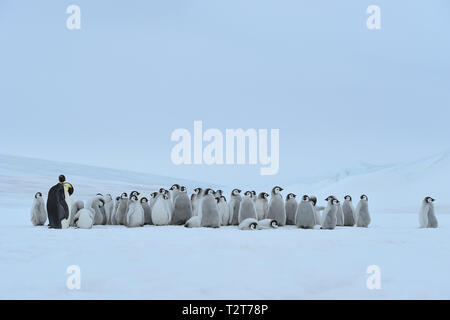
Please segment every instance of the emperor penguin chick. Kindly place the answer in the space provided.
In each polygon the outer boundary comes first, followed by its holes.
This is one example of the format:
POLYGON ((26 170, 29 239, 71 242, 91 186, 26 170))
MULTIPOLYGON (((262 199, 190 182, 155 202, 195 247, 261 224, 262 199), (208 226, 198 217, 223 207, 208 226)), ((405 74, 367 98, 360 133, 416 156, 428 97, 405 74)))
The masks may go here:
POLYGON ((436 200, 428 196, 423 200, 421 209, 419 213, 419 222, 420 228, 437 228, 438 226, 438 222, 435 214, 434 203, 432 203, 436 200))
POLYGON ((185 224, 184 226, 187 228, 197 228, 201 227, 201 220, 200 216, 192 216, 185 224))
POLYGON ((239 189, 233 189, 230 196, 229 207, 230 213, 230 217, 229 224, 232 225, 238 225, 239 212, 240 204, 242 200, 242 196, 240 194, 241 190, 239 189))
POLYGON ((226 198, 225 196, 220 196, 220 198, 217 198, 218 206, 220 221, 222 226, 227 226, 229 222, 229 209, 226 198))
POLYGON ((336 216, 338 208, 339 201, 335 198, 331 196, 327 198, 330 205, 330 206, 326 208, 324 213, 322 219, 321 229, 328 229, 330 230, 335 229, 336 225, 336 220, 337 220, 336 216))
POLYGON ((321 212, 319 212, 324 210, 324 207, 318 207, 316 206, 317 202, 317 197, 313 195, 310 195, 309 198, 313 206, 314 210, 315 221, 315 225, 321 225, 321 212))
POLYGON ((105 201, 102 196, 96 196, 88 201, 85 208, 89 208, 93 209, 95 215, 94 216, 94 225, 98 225, 105 224, 103 223, 106 217, 106 215, 104 215, 104 209, 105 201))
POLYGON ((95 213, 93 209, 91 208, 81 208, 74 216, 74 224, 77 228, 84 229, 91 229, 94 224, 94 219, 95 213))
MULTIPOLYGON (((240 223, 238 227, 241 230, 257 230, 258 225, 258 221, 256 219, 252 218, 247 218, 240 222, 240 223)), ((252 201, 254 200, 250 197, 249 196, 250 201, 252 201)))
POLYGON ((194 189, 194 194, 191 195, 191 203, 192 215, 199 215, 199 208, 203 194, 203 189, 199 187, 198 187, 194 189))
POLYGON ((31 221, 34 226, 40 226, 44 225, 47 219, 47 212, 45 204, 41 192, 37 192, 35 195, 31 211, 31 221))
POLYGON ((149 205, 151 209, 156 201, 156 197, 157 198, 159 194, 158 192, 154 192, 150 194, 150 198, 149 205))
POLYGON ((240 225, 243 220, 245 220, 250 218, 253 219, 257 219, 256 211, 255 206, 253 199, 253 195, 252 191, 246 191, 244 194, 244 199, 241 201, 239 210, 238 221, 240 225))
POLYGON ((133 195, 130 199, 129 208, 128 207, 127 218, 127 227, 139 227, 144 225, 145 219, 144 214, 144 210, 139 200, 137 195, 133 195))
POLYGON ((174 200, 173 210, 171 224, 176 225, 183 225, 191 218, 192 214, 191 202, 187 193, 186 187, 180 187, 174 200))
POLYGON ((116 223, 121 225, 125 225, 126 223, 126 214, 128 210, 128 197, 127 193, 123 192, 119 200, 118 205, 115 216, 116 223))
POLYGON ((276 220, 272 219, 261 219, 263 220, 259 220, 258 223, 257 228, 260 229, 273 229, 278 228, 278 224, 276 220))
POLYGON ((202 199, 201 208, 201 227, 207 227, 217 228, 220 226, 219 213, 216 199, 214 197, 214 191, 209 188, 205 190, 205 194, 202 199))
POLYGON ((340 203, 339 201, 336 216, 337 220, 336 221, 336 226, 344 226, 344 216, 342 207, 340 203))
POLYGON ((74 220, 74 218, 77 212, 82 209, 84 208, 84 203, 82 200, 78 200, 72 204, 72 209, 70 210, 69 225, 72 226, 76 226, 74 220))
POLYGON ((153 224, 159 226, 167 225, 170 223, 171 219, 171 207, 170 203, 171 201, 166 193, 158 196, 154 205, 153 206, 151 216, 153 224))
POLYGON ((355 211, 352 203, 352 199, 350 195, 346 195, 344 198, 344 201, 342 205, 342 209, 344 217, 344 226, 354 226, 355 224, 355 218, 354 220, 355 215, 355 211))
POLYGON ((295 225, 295 220, 298 204, 296 199, 296 195, 292 193, 289 193, 286 198, 285 206, 286 216, 286 225, 295 225))
POLYGON ((284 189, 278 186, 276 186, 272 189, 271 200, 269 204, 269 208, 267 218, 276 220, 279 226, 284 226, 286 223, 286 213, 285 206, 283 198, 280 192, 284 189))
POLYGON ((365 194, 361 195, 360 200, 355 211, 357 228, 358 227, 368 227, 371 221, 371 218, 369 213, 368 204, 368 198, 365 194))
POLYGON ((257 215, 258 220, 262 220, 267 218, 268 210, 268 202, 269 194, 265 192, 262 192, 258 194, 257 199, 255 202, 255 207, 257 215))
POLYGON ((172 198, 174 203, 176 197, 177 197, 180 191, 180 185, 178 184, 173 184, 169 190, 172 192, 172 198))
POLYGON ((112 218, 114 211, 114 202, 112 197, 111 194, 106 194, 105 198, 104 196, 105 204, 104 206, 106 218, 105 224, 110 225, 112 224, 112 218))
POLYGON ((141 205, 144 211, 144 224, 152 225, 151 214, 151 208, 146 197, 142 197, 140 200, 141 205))
POLYGON ((112 225, 116 225, 119 223, 116 221, 116 217, 117 209, 119 204, 120 196, 116 196, 114 206, 111 218, 111 223, 112 225))
POLYGON ((307 229, 313 229, 316 223, 315 210, 313 204, 308 195, 303 195, 302 199, 298 206, 296 213, 295 221, 295 225, 300 228, 307 229))

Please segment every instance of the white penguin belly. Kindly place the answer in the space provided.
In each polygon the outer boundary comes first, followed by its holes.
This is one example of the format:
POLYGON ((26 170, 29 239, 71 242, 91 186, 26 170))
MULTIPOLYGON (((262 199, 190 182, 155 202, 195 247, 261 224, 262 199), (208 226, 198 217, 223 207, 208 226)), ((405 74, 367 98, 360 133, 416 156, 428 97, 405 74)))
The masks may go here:
POLYGON ((154 205, 152 211, 152 221, 154 225, 168 225, 170 222, 170 212, 168 207, 164 200, 160 199, 158 199, 154 205))

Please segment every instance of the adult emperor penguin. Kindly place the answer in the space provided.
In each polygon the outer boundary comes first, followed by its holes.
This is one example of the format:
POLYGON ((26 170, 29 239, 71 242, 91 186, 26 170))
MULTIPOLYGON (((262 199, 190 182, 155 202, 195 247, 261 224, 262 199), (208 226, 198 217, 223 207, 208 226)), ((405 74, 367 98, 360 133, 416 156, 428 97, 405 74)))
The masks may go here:
POLYGON ((144 211, 144 224, 152 225, 151 214, 151 208, 146 197, 142 197, 140 200, 141 205, 144 211))
POLYGON ((91 209, 94 211, 94 225, 103 225, 106 219, 105 208, 104 210, 105 201, 103 197, 101 196, 97 196, 95 197, 90 199, 86 204, 86 208, 91 209))
POLYGON ((173 203, 175 200, 175 199, 179 193, 180 191, 180 185, 178 184, 174 184, 170 187, 169 191, 170 190, 172 194, 173 203))
POLYGON ((218 228, 220 225, 219 213, 216 199, 214 197, 214 191, 208 187, 205 191, 205 194, 202 199, 201 208, 201 226, 204 227, 218 228))
POLYGON ((118 205, 115 216, 116 223, 121 225, 125 225, 126 221, 126 214, 128 210, 128 196, 126 192, 124 192, 120 197, 118 204, 118 205))
POLYGON ((339 201, 338 203, 336 217, 337 218, 336 222, 336 226, 344 226, 344 216, 342 207, 339 201))
POLYGON ((171 201, 166 193, 163 193, 157 197, 152 209, 152 213, 151 216, 153 224, 159 226, 167 225, 170 223, 171 219, 171 201))
POLYGON ((324 213, 322 218, 321 229, 328 229, 330 230, 335 229, 336 225, 336 219, 337 221, 336 215, 338 208, 339 201, 335 198, 331 196, 329 196, 327 201, 329 202, 330 206, 325 209, 324 213))
POLYGON ((84 208, 84 202, 81 200, 75 201, 72 205, 70 212, 69 225, 71 226, 75 226, 75 223, 74 218, 77 212, 82 209, 84 208))
POLYGON ((267 218, 276 220, 279 226, 284 226, 286 223, 286 212, 285 207, 284 200, 280 192, 284 189, 278 186, 275 186, 272 190, 271 195, 271 199, 269 204, 269 208, 267 218))
POLYGON ((289 193, 286 197, 285 207, 286 215, 286 225, 295 225, 295 220, 298 204, 296 199, 296 195, 292 193, 289 193))
POLYGON ((420 211, 419 214, 419 224, 420 228, 437 228, 438 226, 438 222, 435 214, 434 203, 432 203, 436 200, 431 197, 427 196, 422 202, 422 206, 420 211))
POLYGON ((57 229, 66 228, 69 226, 69 222, 71 202, 71 197, 74 191, 73 187, 70 183, 66 182, 66 179, 64 175, 60 175, 58 179, 60 181, 50 189, 48 193, 47 204, 47 211, 49 222, 49 227, 57 229))
POLYGON ((238 217, 238 222, 240 225, 242 221, 250 218, 256 220, 257 216, 255 206, 253 199, 253 195, 252 191, 247 191, 244 193, 244 197, 241 202, 240 205, 238 217))
POLYGON ((47 219, 47 214, 45 204, 41 192, 37 192, 35 195, 31 211, 31 221, 34 226, 43 226, 45 223, 47 219))
POLYGON ((259 192, 257 199, 255 203, 255 207, 257 215, 258 220, 262 220, 266 218, 267 216, 268 210, 268 206, 269 200, 268 202, 269 194, 265 192, 261 192, 260 194, 259 192))
POLYGON ((184 225, 192 216, 192 211, 190 198, 189 198, 186 187, 182 186, 178 189, 178 194, 174 197, 171 224, 176 225, 184 225))
MULTIPOLYGON (((247 218, 240 222, 238 228, 241 230, 257 230, 258 228, 258 220, 257 220, 253 218, 247 218)), ((248 198, 253 202, 253 201, 252 197, 248 198)))
POLYGON ((230 217, 229 224, 232 225, 238 225, 239 212, 240 204, 242 200, 242 196, 240 194, 241 190, 239 189, 233 189, 230 196, 229 207, 230 217))
POLYGON ((139 227, 144 225, 145 219, 144 214, 144 210, 139 200, 137 195, 133 195, 130 199, 130 201, 127 214, 127 227, 139 227))
POLYGON ((295 221, 295 225, 300 228, 307 229, 313 229, 316 223, 315 210, 313 204, 308 195, 303 195, 301 201, 298 205, 296 213, 295 221))
POLYGON ((106 194, 105 198, 104 196, 105 203, 104 208, 105 210, 106 220, 104 224, 111 225, 112 223, 112 218, 114 211, 114 202, 112 197, 111 194, 106 194))
POLYGON ((371 218, 369 213, 368 204, 368 197, 364 194, 360 196, 360 200, 355 211, 357 228, 358 227, 368 227, 371 221, 371 218))
POLYGON ((355 224, 355 211, 352 202, 352 198, 349 194, 344 197, 344 201, 342 205, 342 209, 344 216, 344 226, 354 226, 355 224))
POLYGON ((229 209, 226 198, 225 196, 219 196, 221 197, 217 198, 216 199, 218 203, 218 207, 221 225, 223 226, 227 226, 229 223, 229 218, 230 214, 229 213, 229 209))

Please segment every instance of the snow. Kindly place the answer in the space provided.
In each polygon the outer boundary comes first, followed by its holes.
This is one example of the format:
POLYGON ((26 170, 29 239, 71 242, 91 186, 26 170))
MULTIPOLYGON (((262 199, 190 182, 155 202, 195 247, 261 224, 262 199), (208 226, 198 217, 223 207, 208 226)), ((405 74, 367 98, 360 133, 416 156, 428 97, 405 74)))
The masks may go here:
MULTIPOLYGON (((418 229, 418 215, 422 194, 418 198, 406 197, 395 207, 393 202, 389 203, 393 211, 388 213, 378 208, 381 195, 396 190, 407 196, 401 188, 420 191, 417 185, 435 179, 440 183, 439 170, 443 170, 447 160, 439 162, 428 160, 348 176, 315 191, 317 195, 350 190, 354 198, 363 190, 368 194, 373 223, 367 228, 339 227, 335 230, 303 230, 288 226, 272 230, 242 231, 235 227, 189 229, 179 226, 128 228, 121 226, 95 226, 90 230, 71 229, 55 230, 31 225, 29 213, 35 191, 43 191, 44 195, 60 173, 65 173, 80 198, 100 192, 110 191, 114 194, 135 189, 150 192, 161 185, 170 186, 172 178, 127 173, 115 170, 0 156, 0 299, 323 299, 450 299, 450 214, 437 208, 439 229, 418 229), (70 290, 66 288, 67 268, 70 264, 81 267, 81 290, 70 290), (365 284, 369 275, 365 272, 369 265, 378 265, 381 271, 381 290, 369 290, 365 284), (403 178, 410 173, 409 185, 403 178), (146 183, 156 177, 157 184, 146 183), (436 172, 436 176, 427 177, 429 172, 436 172), (377 187, 370 184, 378 181, 377 187)), ((432 196, 445 205, 444 190, 436 189, 432 196)), ((295 189, 287 187, 285 193, 295 189)), ((443 179, 449 174, 442 172, 443 179)))

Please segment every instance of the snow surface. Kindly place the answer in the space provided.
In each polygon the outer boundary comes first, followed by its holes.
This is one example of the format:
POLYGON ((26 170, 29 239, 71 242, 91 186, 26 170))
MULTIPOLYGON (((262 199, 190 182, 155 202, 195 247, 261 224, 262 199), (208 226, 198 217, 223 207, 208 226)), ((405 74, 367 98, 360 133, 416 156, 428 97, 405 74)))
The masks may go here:
MULTIPOLYGON (((285 192, 295 191, 307 193, 312 189, 318 195, 349 193, 356 199, 361 192, 368 193, 373 223, 367 228, 339 227, 335 230, 301 230, 294 227, 283 227, 276 230, 242 231, 234 227, 186 229, 180 226, 129 228, 121 226, 95 226, 90 230, 52 230, 45 227, 32 227, 29 212, 35 191, 46 192, 60 173, 65 173, 69 181, 74 184, 76 196, 84 200, 98 192, 110 192, 115 194, 136 189, 148 194, 161 185, 167 187, 179 179, 84 166, 5 156, 0 157, 0 298, 7 299, 296 299, 450 299, 450 217, 445 196, 449 162, 444 153, 443 158, 435 157, 408 164, 383 167, 305 186, 290 186, 285 192), (418 211, 423 197, 422 186, 429 186, 434 180, 439 187, 431 190, 441 207, 437 206, 439 229, 418 229, 418 211), (66 268, 71 265, 78 265, 81 269, 81 290, 66 289, 66 268), (366 285, 368 275, 365 270, 371 265, 378 265, 381 270, 381 290, 369 290, 366 285), (404 198, 386 205, 378 203, 384 195, 396 190, 404 198), (382 205, 392 209, 389 214, 381 209, 382 205)), ((196 182, 183 181, 190 189, 196 182)))

